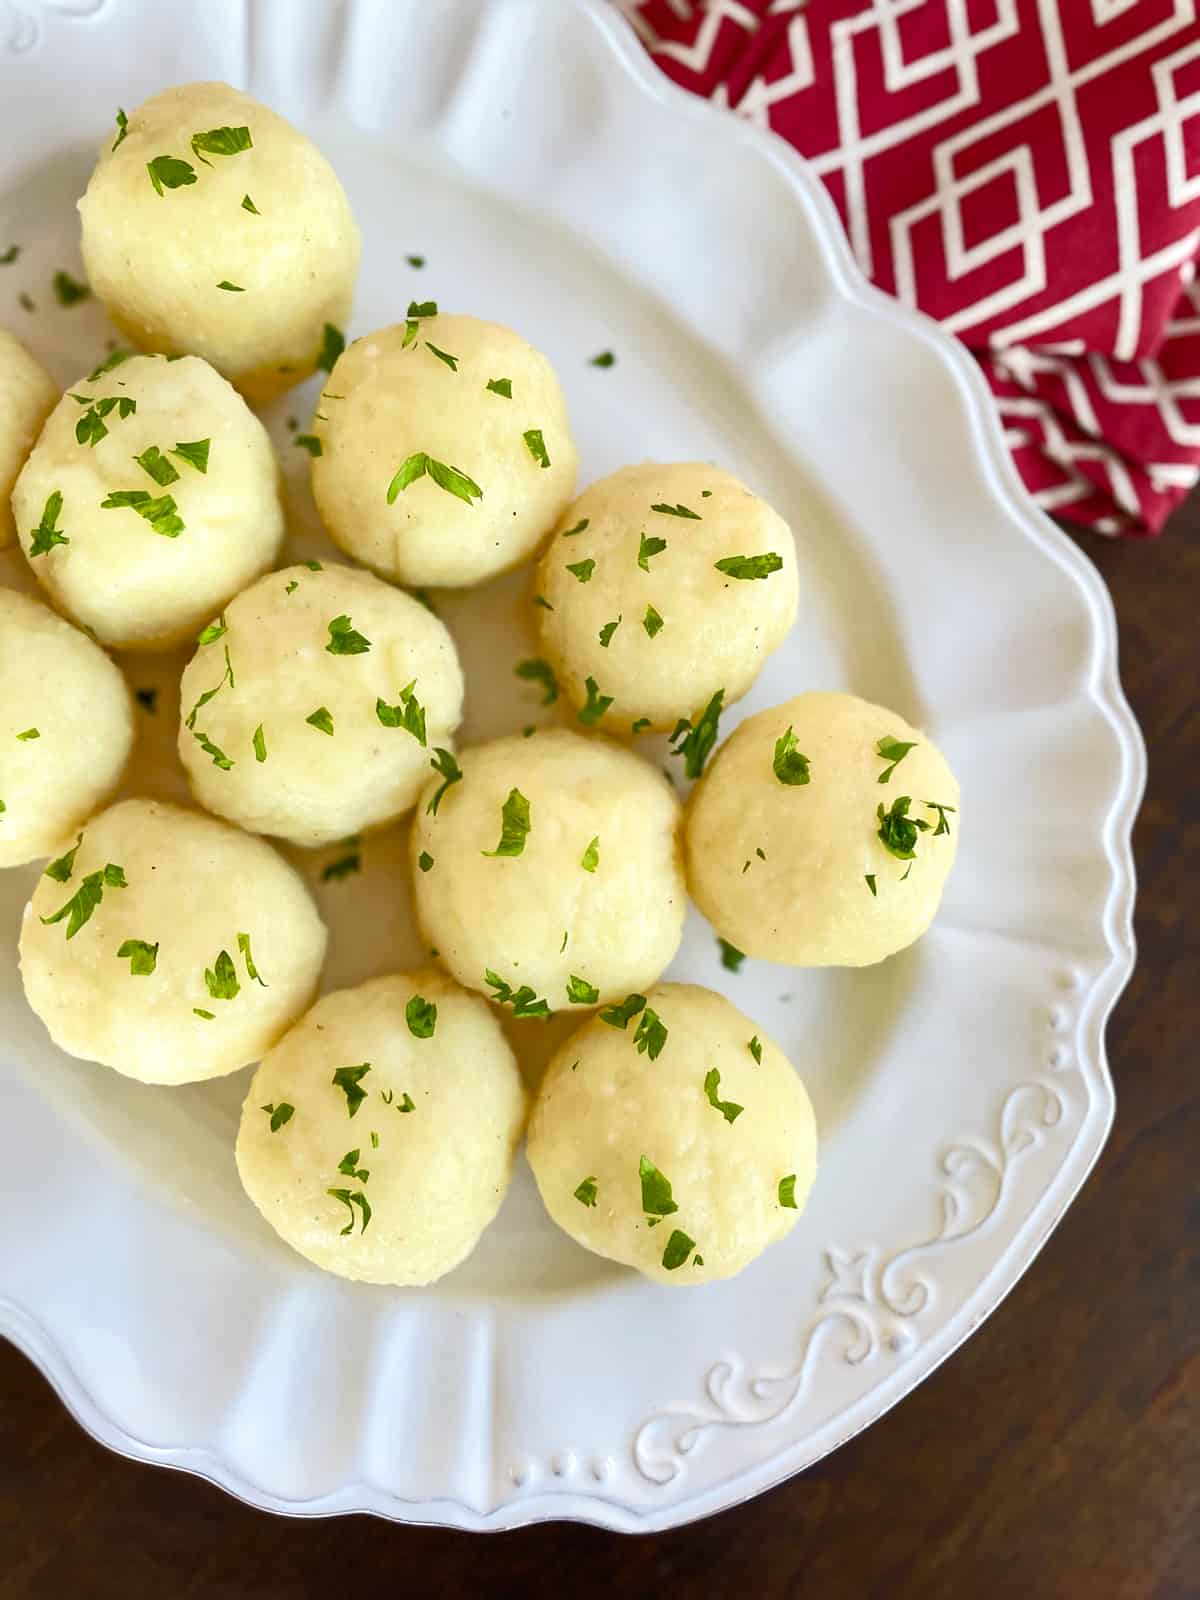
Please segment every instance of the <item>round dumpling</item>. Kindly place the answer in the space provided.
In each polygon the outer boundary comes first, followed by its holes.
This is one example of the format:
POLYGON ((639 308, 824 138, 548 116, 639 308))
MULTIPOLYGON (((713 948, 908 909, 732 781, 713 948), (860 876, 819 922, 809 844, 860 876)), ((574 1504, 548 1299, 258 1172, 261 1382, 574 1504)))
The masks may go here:
POLYGON ((313 490, 322 519, 335 542, 348 553, 385 576, 408 585, 468 586, 495 576, 529 557, 558 519, 574 490, 577 461, 564 396, 548 359, 511 330, 467 316, 437 315, 434 303, 412 306, 410 320, 354 341, 336 363, 312 429, 322 445, 312 464, 313 490))
POLYGON ((393 819, 412 807, 429 774, 430 749, 449 746, 462 714, 463 680, 452 638, 443 623, 418 601, 361 570, 313 563, 273 572, 232 600, 219 620, 208 627, 182 678, 179 752, 197 799, 209 809, 253 831, 277 835, 303 846, 318 846, 393 819))
POLYGON ((25 910, 20 939, 21 970, 27 999, 59 1047, 73 1056, 102 1063, 144 1083, 179 1084, 222 1076, 258 1059, 311 1002, 319 981, 327 934, 302 879, 270 846, 226 824, 173 805, 140 799, 121 802, 90 820, 80 838, 47 868, 25 910))
POLYGON ((863 966, 878 962, 918 939, 934 918, 957 849, 959 787, 945 760, 927 736, 893 712, 844 693, 812 692, 757 714, 740 725, 722 746, 691 795, 686 826, 687 869, 690 892, 719 933, 749 956, 796 966, 863 966))
POLYGON ((476 746, 431 784, 418 806, 412 836, 418 918, 429 940, 456 979, 526 1017, 619 999, 656 981, 679 949, 686 899, 677 839, 680 808, 668 780, 626 749, 561 729, 476 746))
POLYGON ((12 501, 23 553, 56 606, 110 648, 161 649, 187 638, 237 592, 272 564, 284 535, 278 468, 267 432, 235 390, 205 362, 191 356, 173 361, 143 356, 107 364, 60 399, 17 481, 12 501))
POLYGON ((383 977, 323 997, 262 1061, 244 1104, 236 1151, 239 1174, 247 1193, 275 1231, 300 1254, 324 1269, 350 1279, 389 1285, 427 1285, 465 1260, 496 1213, 506 1192, 525 1117, 525 1096, 512 1052, 491 1009, 435 970, 383 977))
POLYGON ((817 1127, 807 1091, 783 1052, 723 996, 697 986, 666 984, 650 991, 641 1010, 627 1019, 602 1013, 571 1036, 550 1061, 529 1122, 528 1157, 550 1217, 581 1245, 663 1282, 693 1284, 734 1275, 790 1230, 804 1205, 816 1173, 817 1127))
POLYGON ((338 177, 314 145, 279 115, 223 83, 197 83, 167 89, 143 103, 105 143, 79 208, 82 221, 82 251, 89 282, 115 323, 140 347, 165 354, 200 354, 258 403, 307 378, 320 359, 330 362, 342 340, 338 329, 349 316, 361 249, 360 235, 338 177))
POLYGON ((39 364, 11 334, 0 328, 0 550, 13 543, 16 533, 10 510, 10 500, 15 480, 59 394, 57 386, 39 364))
POLYGON ((538 591, 547 604, 536 609, 542 645, 568 697, 579 708, 598 692, 612 699, 602 727, 614 734, 671 729, 680 718, 692 718, 722 689, 726 706, 744 694, 790 628, 797 612, 798 582, 794 541, 789 527, 772 508, 729 474, 700 463, 664 465, 648 463, 623 469, 590 486, 566 511, 539 564, 538 591))
POLYGON ((120 671, 97 645, 42 604, 12 590, 0 589, 0 854, 0 867, 18 865, 47 855, 105 801, 117 785, 131 749, 134 730, 130 695, 120 671))

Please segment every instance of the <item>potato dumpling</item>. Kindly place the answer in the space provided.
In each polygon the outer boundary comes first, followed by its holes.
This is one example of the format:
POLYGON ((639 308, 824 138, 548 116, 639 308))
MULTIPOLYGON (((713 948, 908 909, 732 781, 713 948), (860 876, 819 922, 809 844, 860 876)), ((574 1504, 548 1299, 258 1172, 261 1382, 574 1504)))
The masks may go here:
POLYGON ((387 1285, 425 1285, 443 1276, 469 1255, 504 1199, 525 1116, 525 1097, 515 1059, 490 1008, 437 971, 425 970, 411 975, 382 977, 323 997, 266 1056, 254 1077, 243 1111, 236 1152, 241 1183, 266 1220, 287 1243, 316 1265, 346 1278, 387 1285))
POLYGON ((780 516, 730 474, 699 463, 626 467, 590 486, 566 511, 539 564, 537 619, 543 647, 569 699, 580 708, 598 693, 612 698, 601 726, 617 735, 672 728, 680 718, 693 718, 720 689, 728 706, 750 688, 770 653, 781 643, 797 613, 798 580, 793 536, 780 516))
POLYGON ((45 856, 105 802, 118 783, 130 751, 134 731, 130 696, 121 673, 98 646, 39 602, 9 589, 0 589, 0 838, 0 867, 17 865, 45 856))
POLYGON ((253 831, 281 836, 299 845, 314 847, 392 820, 411 807, 427 778, 432 748, 449 746, 462 712, 463 680, 452 638, 443 623, 419 602, 360 569, 313 563, 270 573, 230 602, 222 616, 203 631, 197 652, 182 675, 179 752, 196 797, 205 807, 253 831))
POLYGON ((39 364, 11 334, 0 328, 0 550, 12 544, 17 536, 10 509, 10 500, 15 480, 59 394, 57 386, 39 364))
POLYGON ((173 805, 140 799, 121 802, 90 820, 78 840, 47 868, 25 910, 20 939, 21 969, 27 1000, 61 1050, 147 1083, 180 1084, 222 1076, 258 1059, 313 1000, 325 953, 326 931, 302 879, 270 846, 218 821, 173 805))
POLYGON ((162 649, 188 637, 274 560, 284 533, 278 469, 267 432, 231 386, 202 359, 141 356, 107 363, 60 399, 17 480, 12 502, 22 550, 55 605, 109 648, 162 649))
POLYGON ((725 741, 691 795, 685 827, 689 890, 718 933, 752 957, 798 966, 861 966, 873 964, 914 942, 932 922, 957 848, 959 787, 942 755, 926 735, 893 712, 844 693, 811 692, 749 718, 725 741))
POLYGON ((625 749, 560 729, 498 740, 463 752, 460 767, 445 765, 419 802, 411 838, 418 917, 426 935, 456 979, 526 1017, 611 1001, 654 982, 674 957, 680 941, 686 901, 677 837, 680 809, 671 786, 659 772, 625 749))
POLYGON ((354 341, 339 359, 327 383, 313 428, 323 451, 312 462, 313 489, 319 512, 332 538, 343 550, 387 577, 409 585, 468 586, 497 575, 529 557, 559 517, 574 491, 577 458, 562 391, 548 360, 512 330, 467 316, 439 315, 431 302, 412 306, 409 321, 354 341))
POLYGON ((83 260, 91 286, 116 324, 144 350, 201 355, 256 402, 263 402, 308 377, 321 357, 331 360, 350 311, 361 248, 359 232, 337 175, 313 143, 277 114, 224 83, 195 83, 167 89, 143 103, 106 140, 80 205, 83 260))
POLYGON ((603 1011, 565 1041, 548 1066, 530 1120, 527 1155, 550 1216, 582 1246, 664 1282, 689 1285, 734 1275, 790 1230, 804 1205, 816 1173, 817 1132, 812 1106, 801 1081, 783 1052, 723 996, 691 985, 664 984, 612 1012, 603 1011))

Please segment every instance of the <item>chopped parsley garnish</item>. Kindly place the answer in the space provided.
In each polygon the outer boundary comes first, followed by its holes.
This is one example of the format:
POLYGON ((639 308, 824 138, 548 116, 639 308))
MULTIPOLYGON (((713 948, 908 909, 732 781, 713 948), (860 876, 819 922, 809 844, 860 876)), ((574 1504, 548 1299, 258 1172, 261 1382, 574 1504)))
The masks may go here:
POLYGON ((285 587, 285 594, 289 596, 299 587, 298 581, 291 579, 285 587))
POLYGON ((319 560, 309 559, 301 563, 310 570, 315 572, 323 570, 323 565, 319 560))
POLYGON ((386 498, 388 505, 393 504, 397 497, 413 483, 427 475, 442 489, 471 505, 473 501, 483 497, 483 490, 466 474, 454 467, 433 459, 426 452, 417 452, 406 459, 394 475, 388 487, 386 498))
POLYGON ((41 918, 43 924, 50 925, 69 918, 65 937, 70 940, 90 919, 102 900, 105 888, 124 888, 128 886, 123 869, 118 865, 109 863, 102 869, 86 875, 75 895, 50 916, 41 918))
POLYGON ((796 1174, 791 1174, 780 1179, 778 1187, 778 1200, 781 1207, 793 1209, 798 1209, 795 1193, 796 1174))
POLYGON ((583 1179, 573 1192, 573 1196, 582 1204, 587 1207, 595 1207, 597 1203, 597 1182, 594 1176, 590 1176, 583 1179))
POLYGON ((213 999, 232 1000, 241 990, 232 959, 227 950, 222 949, 219 953, 213 968, 206 968, 204 972, 204 981, 209 994, 213 999))
POLYGON ((255 730, 252 739, 252 744, 256 762, 261 763, 267 759, 267 748, 263 725, 259 724, 255 730))
POLYGON ((645 716, 635 720, 631 725, 631 735, 635 736, 652 726, 652 720, 645 716))
POLYGON ((538 429, 532 429, 524 432, 523 437, 530 454, 543 470, 550 467, 551 463, 544 440, 542 431, 538 429))
POLYGON ((668 1029, 653 1009, 646 1007, 641 1016, 634 1037, 634 1043, 639 1054, 647 1054, 650 1060, 657 1060, 668 1038, 668 1029))
POLYGON ((426 710, 415 697, 415 679, 399 691, 399 702, 395 705, 390 705, 381 698, 376 698, 376 716, 382 726, 392 728, 403 728, 415 738, 423 749, 427 746, 426 710))
MULTIPOLYGON (((684 1264, 695 1246, 695 1241, 680 1229, 674 1229, 671 1234, 664 1249, 662 1260, 663 1267, 668 1270, 674 1270, 684 1264)), ((702 1264, 702 1258, 697 1257, 697 1264, 702 1264)))
POLYGON ((761 1065, 763 1052, 762 1043, 756 1034, 748 1043, 748 1048, 753 1058, 757 1064, 761 1065))
POLYGON ((306 723, 330 736, 334 735, 334 726, 332 714, 323 706, 318 708, 305 719, 306 723))
POLYGON ((714 564, 715 569, 734 579, 745 580, 765 579, 782 568, 783 560, 776 552, 771 552, 754 556, 732 556, 721 559, 714 564))
POLYGON ((594 726, 600 721, 613 703, 613 696, 601 694, 594 679, 589 676, 584 680, 587 693, 586 704, 577 712, 578 720, 585 725, 594 726))
POLYGON ((53 546, 69 544, 70 540, 57 526, 63 505, 63 494, 59 491, 54 491, 47 499, 38 528, 32 530, 29 551, 31 558, 48 553, 53 546))
POLYGON ((371 1147, 376 1149, 379 1148, 379 1137, 377 1131, 371 1130, 370 1135, 371 1147))
POLYGON ((745 958, 745 953, 718 935, 717 942, 720 949, 722 966, 726 969, 735 973, 739 972, 745 958))
POLYGON ((409 1031, 415 1038, 426 1039, 433 1037, 437 1021, 438 1009, 436 1003, 429 1002, 419 995, 414 995, 408 1001, 406 1007, 406 1020, 409 1031))
POLYGON ((577 1005, 593 1005, 597 1003, 599 998, 599 989, 591 984, 584 978, 578 975, 572 974, 566 987, 567 998, 570 1004, 577 1005))
POLYGON ((215 1020, 215 1014, 203 1008, 193 1007, 193 1014, 205 1020, 215 1020))
POLYGON ((436 346, 431 341, 425 340, 425 346, 430 352, 453 372, 457 372, 459 359, 436 346))
POLYGON ((599 1014, 602 1021, 612 1026, 625 1029, 629 1021, 645 1009, 646 996, 636 993, 630 993, 623 1002, 616 1003, 601 1010, 599 1014))
POLYGON ((442 800, 448 789, 462 780, 463 774, 453 755, 448 751, 440 747, 435 747, 435 752, 431 760, 431 766, 444 780, 431 798, 427 807, 427 813, 436 815, 442 800))
POLYGON ((210 130, 193 134, 190 142, 192 151, 198 159, 208 165, 214 164, 206 160, 207 155, 232 156, 252 148, 252 140, 249 128, 245 126, 234 127, 224 126, 210 130))
POLYGON ((270 1121, 270 1133, 276 1133, 291 1120, 294 1114, 294 1108, 289 1102, 280 1102, 276 1104, 267 1103, 259 1108, 269 1115, 270 1121))
POLYGON ((135 697, 140 705, 150 714, 155 714, 157 710, 158 689, 151 687, 134 689, 135 697))
POLYGON ((205 753, 211 757, 213 764, 222 770, 230 770, 234 762, 201 730, 192 729, 193 736, 205 753))
POLYGON ((367 1091, 361 1088, 361 1080, 371 1069, 369 1061, 360 1064, 336 1069, 331 1080, 332 1084, 343 1091, 347 1102, 348 1116, 353 1118, 360 1106, 367 1096, 367 1091))
POLYGON ((664 503, 654 503, 650 509, 654 512, 694 520, 701 520, 701 516, 679 502, 674 505, 664 503))
POLYGON ((488 968, 485 972, 485 983, 497 992, 491 997, 498 1004, 512 1003, 514 1019, 543 1018, 551 1015, 551 1009, 545 999, 538 998, 535 991, 527 984, 514 991, 510 985, 488 968))
POLYGON ((648 1216, 663 1217, 678 1211, 678 1206, 673 1197, 670 1182, 654 1163, 643 1154, 639 1161, 642 1209, 648 1216))
POLYGON ((418 302, 413 301, 409 303, 405 327, 405 333, 401 348, 408 348, 416 338, 418 330, 419 319, 438 316, 438 307, 436 301, 418 302))
POLYGON ((744 1106, 728 1101, 723 1101, 719 1098, 720 1070, 714 1067, 707 1072, 704 1081, 704 1092, 711 1106, 722 1114, 728 1123, 734 1123, 743 1110, 744 1106))
POLYGON ((901 882, 905 882, 912 870, 913 862, 910 861, 905 871, 901 876, 899 880, 901 882))
POLYGON ((320 438, 312 434, 297 434, 292 441, 294 446, 304 449, 312 458, 317 458, 323 455, 323 447, 320 438))
POLYGON ((352 1233, 357 1219, 354 1207, 359 1207, 362 1219, 360 1232, 364 1233, 371 1219, 372 1214, 371 1207, 364 1193, 360 1190, 351 1191, 344 1188, 331 1188, 326 1191, 327 1195, 336 1199, 346 1206, 349 1213, 349 1222, 340 1231, 340 1235, 344 1236, 352 1233))
POLYGON ((17 741, 28 741, 35 740, 40 738, 40 732, 36 727, 32 727, 16 734, 17 741))
POLYGON ((877 897, 877 883, 876 874, 864 874, 864 879, 873 897, 877 897))
POLYGON ((152 445, 132 459, 161 487, 165 487, 179 480, 180 474, 163 454, 157 445, 152 445))
POLYGON ((551 705, 557 700, 559 692, 557 681, 550 663, 541 658, 531 658, 519 662, 513 669, 515 675, 522 680, 539 684, 544 690, 542 705, 551 705))
POLYGON ((89 374, 86 381, 93 382, 106 375, 117 367, 133 357, 135 352, 131 350, 116 349, 99 366, 89 374))
POLYGON ((214 642, 227 632, 227 624, 224 612, 222 612, 216 620, 205 627, 197 636, 197 644, 203 646, 214 642))
POLYGON ((599 836, 594 836, 589 843, 581 859, 580 864, 583 869, 590 873, 596 873, 600 858, 599 847, 599 836))
POLYGON ((707 759, 716 741, 724 694, 722 688, 717 690, 694 724, 688 719, 680 719, 670 737, 673 755, 684 757, 686 777, 693 779, 700 777, 707 759))
POLYGON ((227 279, 223 279, 215 286, 220 290, 228 292, 245 292, 244 286, 237 285, 227 279))
POLYGON ((206 439, 188 442, 177 442, 171 453, 178 456, 202 474, 207 474, 211 443, 211 439, 206 439))
POLYGON ((418 858, 418 865, 419 869, 422 873, 426 873, 432 869, 435 864, 434 858, 427 851, 422 851, 418 858))
POLYGON ((67 272, 60 270, 54 274, 52 281, 53 290, 60 305, 68 307, 90 298, 91 290, 87 285, 72 278, 67 272))
POLYGON ((263 987, 268 987, 260 975, 256 967, 252 956, 250 935, 240 931, 237 935, 237 944, 239 952, 243 958, 249 978, 263 987))
POLYGON ((344 1175, 357 1179, 362 1182, 369 1182, 369 1169, 359 1169, 358 1165, 361 1154, 361 1148, 355 1148, 344 1155, 338 1163, 338 1171, 344 1175))
POLYGON ((396 1106, 396 1110, 401 1114, 406 1114, 415 1110, 415 1104, 407 1092, 403 1092, 401 1100, 396 1106))
POLYGON ((486 385, 486 390, 507 399, 512 399, 512 380, 506 377, 489 380, 486 385))
POLYGON ((174 190, 197 183, 197 175, 194 168, 186 161, 165 154, 157 156, 146 164, 149 176, 156 193, 162 198, 166 189, 174 190))
POLYGON ((101 503, 101 509, 113 509, 126 508, 134 510, 149 523, 154 532, 164 537, 175 538, 186 529, 182 518, 178 516, 176 503, 171 495, 152 497, 147 491, 136 489, 113 491, 101 503))
POLYGON ((20 246, 13 244, 0 254, 0 266, 12 264, 16 261, 20 253, 20 246))
POLYGON ((517 857, 523 853, 527 836, 531 830, 530 804, 517 788, 513 788, 502 806, 502 828, 500 840, 495 850, 480 852, 487 857, 517 857))
POLYGON ((261 214, 248 193, 243 196, 241 203, 242 209, 257 216, 261 214))
POLYGON ((650 638, 654 638, 664 625, 664 620, 653 605, 648 604, 645 613, 642 624, 645 631, 650 638))
POLYGON ((137 411, 136 400, 127 396, 107 396, 95 399, 71 392, 70 397, 86 408, 76 423, 75 434, 77 442, 92 448, 108 435, 108 430, 103 420, 116 410, 119 420, 124 420, 137 411))
POLYGON ((648 536, 643 532, 640 537, 639 549, 637 564, 643 571, 649 572, 649 560, 654 556, 666 550, 668 542, 661 538, 648 536))
POLYGON ((338 881, 361 870, 361 860, 359 852, 359 838, 356 834, 340 842, 341 846, 351 852, 327 864, 323 869, 321 875, 321 881, 338 881))
POLYGON ((574 575, 580 583, 587 583, 591 578, 595 570, 596 562, 594 558, 587 558, 576 563, 568 564, 566 569, 574 575))
POLYGON ((116 119, 117 135, 110 149, 110 153, 114 152, 125 139, 128 131, 128 118, 123 108, 119 107, 116 113, 116 119))
POLYGON ((155 970, 159 944, 136 939, 122 941, 117 953, 118 959, 130 959, 130 975, 151 975, 155 970))
POLYGON ((881 784, 887 783, 896 767, 911 749, 916 748, 916 742, 901 742, 890 736, 884 736, 877 741, 875 749, 877 754, 890 764, 879 775, 877 781, 881 784))
POLYGON ((956 814, 957 808, 928 801, 922 803, 928 808, 938 812, 938 823, 933 832, 933 838, 943 834, 949 834, 951 830, 946 818, 947 813, 956 814))
POLYGON ((605 369, 610 368, 615 365, 616 359, 615 354, 610 350, 606 350, 589 359, 590 366, 605 369))
POLYGON ((426 258, 421 255, 412 254, 406 256, 406 262, 415 269, 420 269, 424 267, 426 263, 426 258))
POLYGON ((534 595, 534 604, 549 611, 556 609, 540 594, 534 595))
POLYGON ((587 529, 590 524, 590 519, 585 517, 578 522, 575 526, 562 532, 561 537, 570 537, 578 535, 587 529))
POLYGON ((882 804, 877 807, 877 817, 880 825, 877 831, 877 836, 888 852, 899 860, 912 860, 915 855, 915 847, 920 833, 928 830, 931 825, 923 820, 908 817, 907 813, 911 804, 911 796, 899 796, 886 813, 882 804))
POLYGON ((329 639, 325 647, 326 652, 335 655, 353 655, 366 654, 371 648, 371 643, 364 635, 353 628, 350 616, 343 614, 330 621, 328 625, 329 639))
POLYGON ((614 634, 623 619, 622 615, 618 618, 605 624, 599 631, 598 637, 602 648, 608 648, 614 634))
POLYGON ((345 338, 341 330, 333 324, 324 323, 322 344, 315 363, 317 369, 330 372, 345 349, 345 338))
POLYGON ((778 781, 785 786, 801 786, 810 783, 810 767, 808 758, 797 750, 798 742, 790 726, 775 742, 773 760, 773 770, 778 781))
POLYGON ((44 871, 44 876, 48 877, 57 882, 65 883, 69 881, 73 873, 75 858, 82 841, 82 832, 78 835, 75 845, 63 855, 52 861, 44 871))

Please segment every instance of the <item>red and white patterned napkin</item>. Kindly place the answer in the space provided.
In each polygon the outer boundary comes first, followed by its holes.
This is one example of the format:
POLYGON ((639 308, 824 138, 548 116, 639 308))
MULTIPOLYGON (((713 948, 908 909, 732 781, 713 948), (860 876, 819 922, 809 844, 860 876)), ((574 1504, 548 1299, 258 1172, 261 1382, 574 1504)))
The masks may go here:
POLYGON ((1200 286, 1192 282, 1200 237, 1200 31, 1196 0, 617 0, 656 62, 679 84, 786 138, 809 159, 839 208, 858 262, 873 282, 936 318, 971 348, 993 389, 1017 466, 1039 505, 1108 534, 1151 535, 1200 476, 1200 286))

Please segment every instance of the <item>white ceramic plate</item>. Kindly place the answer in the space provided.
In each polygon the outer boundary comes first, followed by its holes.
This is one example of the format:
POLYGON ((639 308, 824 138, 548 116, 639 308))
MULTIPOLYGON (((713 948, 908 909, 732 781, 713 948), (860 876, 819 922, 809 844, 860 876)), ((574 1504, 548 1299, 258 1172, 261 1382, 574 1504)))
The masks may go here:
MULTIPOLYGON (((785 147, 669 87, 608 8, 578 0, 365 0, 348 6, 217 0, 181 11, 146 0, 0 0, 0 251, 13 237, 25 252, 0 274, 0 320, 23 334, 64 383, 92 366, 108 332, 94 304, 60 311, 47 290, 55 267, 78 268, 74 203, 111 116, 167 82, 224 77, 280 109, 323 141, 347 184, 366 238, 354 333, 397 319, 411 295, 514 324, 548 352, 564 377, 581 445, 583 482, 640 458, 715 458, 781 507, 798 532, 804 600, 795 632, 726 724, 807 687, 848 687, 929 727, 963 781, 962 846, 939 919, 920 945, 874 970, 806 973, 749 962, 737 978, 721 971, 711 932, 694 913, 673 977, 720 987, 789 1049, 811 1086, 824 1140, 814 1199, 789 1238, 736 1280, 686 1292, 654 1286, 576 1248, 545 1218, 523 1161, 502 1213, 466 1266, 427 1292, 387 1292, 322 1277, 274 1239, 237 1187, 231 1143, 246 1076, 181 1090, 147 1089, 56 1053, 22 1002, 13 946, 35 870, 0 877, 0 1187, 0 1327, 40 1365, 86 1428, 118 1451, 199 1472, 261 1507, 307 1514, 354 1511, 482 1529, 566 1516, 626 1530, 665 1528, 731 1504, 804 1467, 880 1415, 951 1352, 1015 1284, 1094 1163, 1113 1115, 1103 1024, 1132 966, 1130 826, 1143 782, 1141 742, 1117 685, 1113 613, 1094 571, 1020 492, 980 379, 959 347, 863 284, 820 186, 785 147), (619 359, 607 372, 586 363, 608 346, 619 359)), ((326 984, 334 988, 416 959, 396 836, 366 841, 363 875, 317 886, 335 935, 326 984)), ((542 719, 534 694, 508 681, 509 664, 528 652, 520 575, 479 594, 437 601, 466 655, 470 738, 542 719)), ((173 661, 130 668, 163 696, 144 730, 133 786, 175 795, 173 661)), ((271 413, 288 472, 296 550, 322 550, 285 417, 306 417, 312 390, 271 413)), ((545 1054, 557 1029, 527 1025, 522 1049, 545 1054)), ((7 559, 0 580, 28 584, 19 560, 7 559)))

